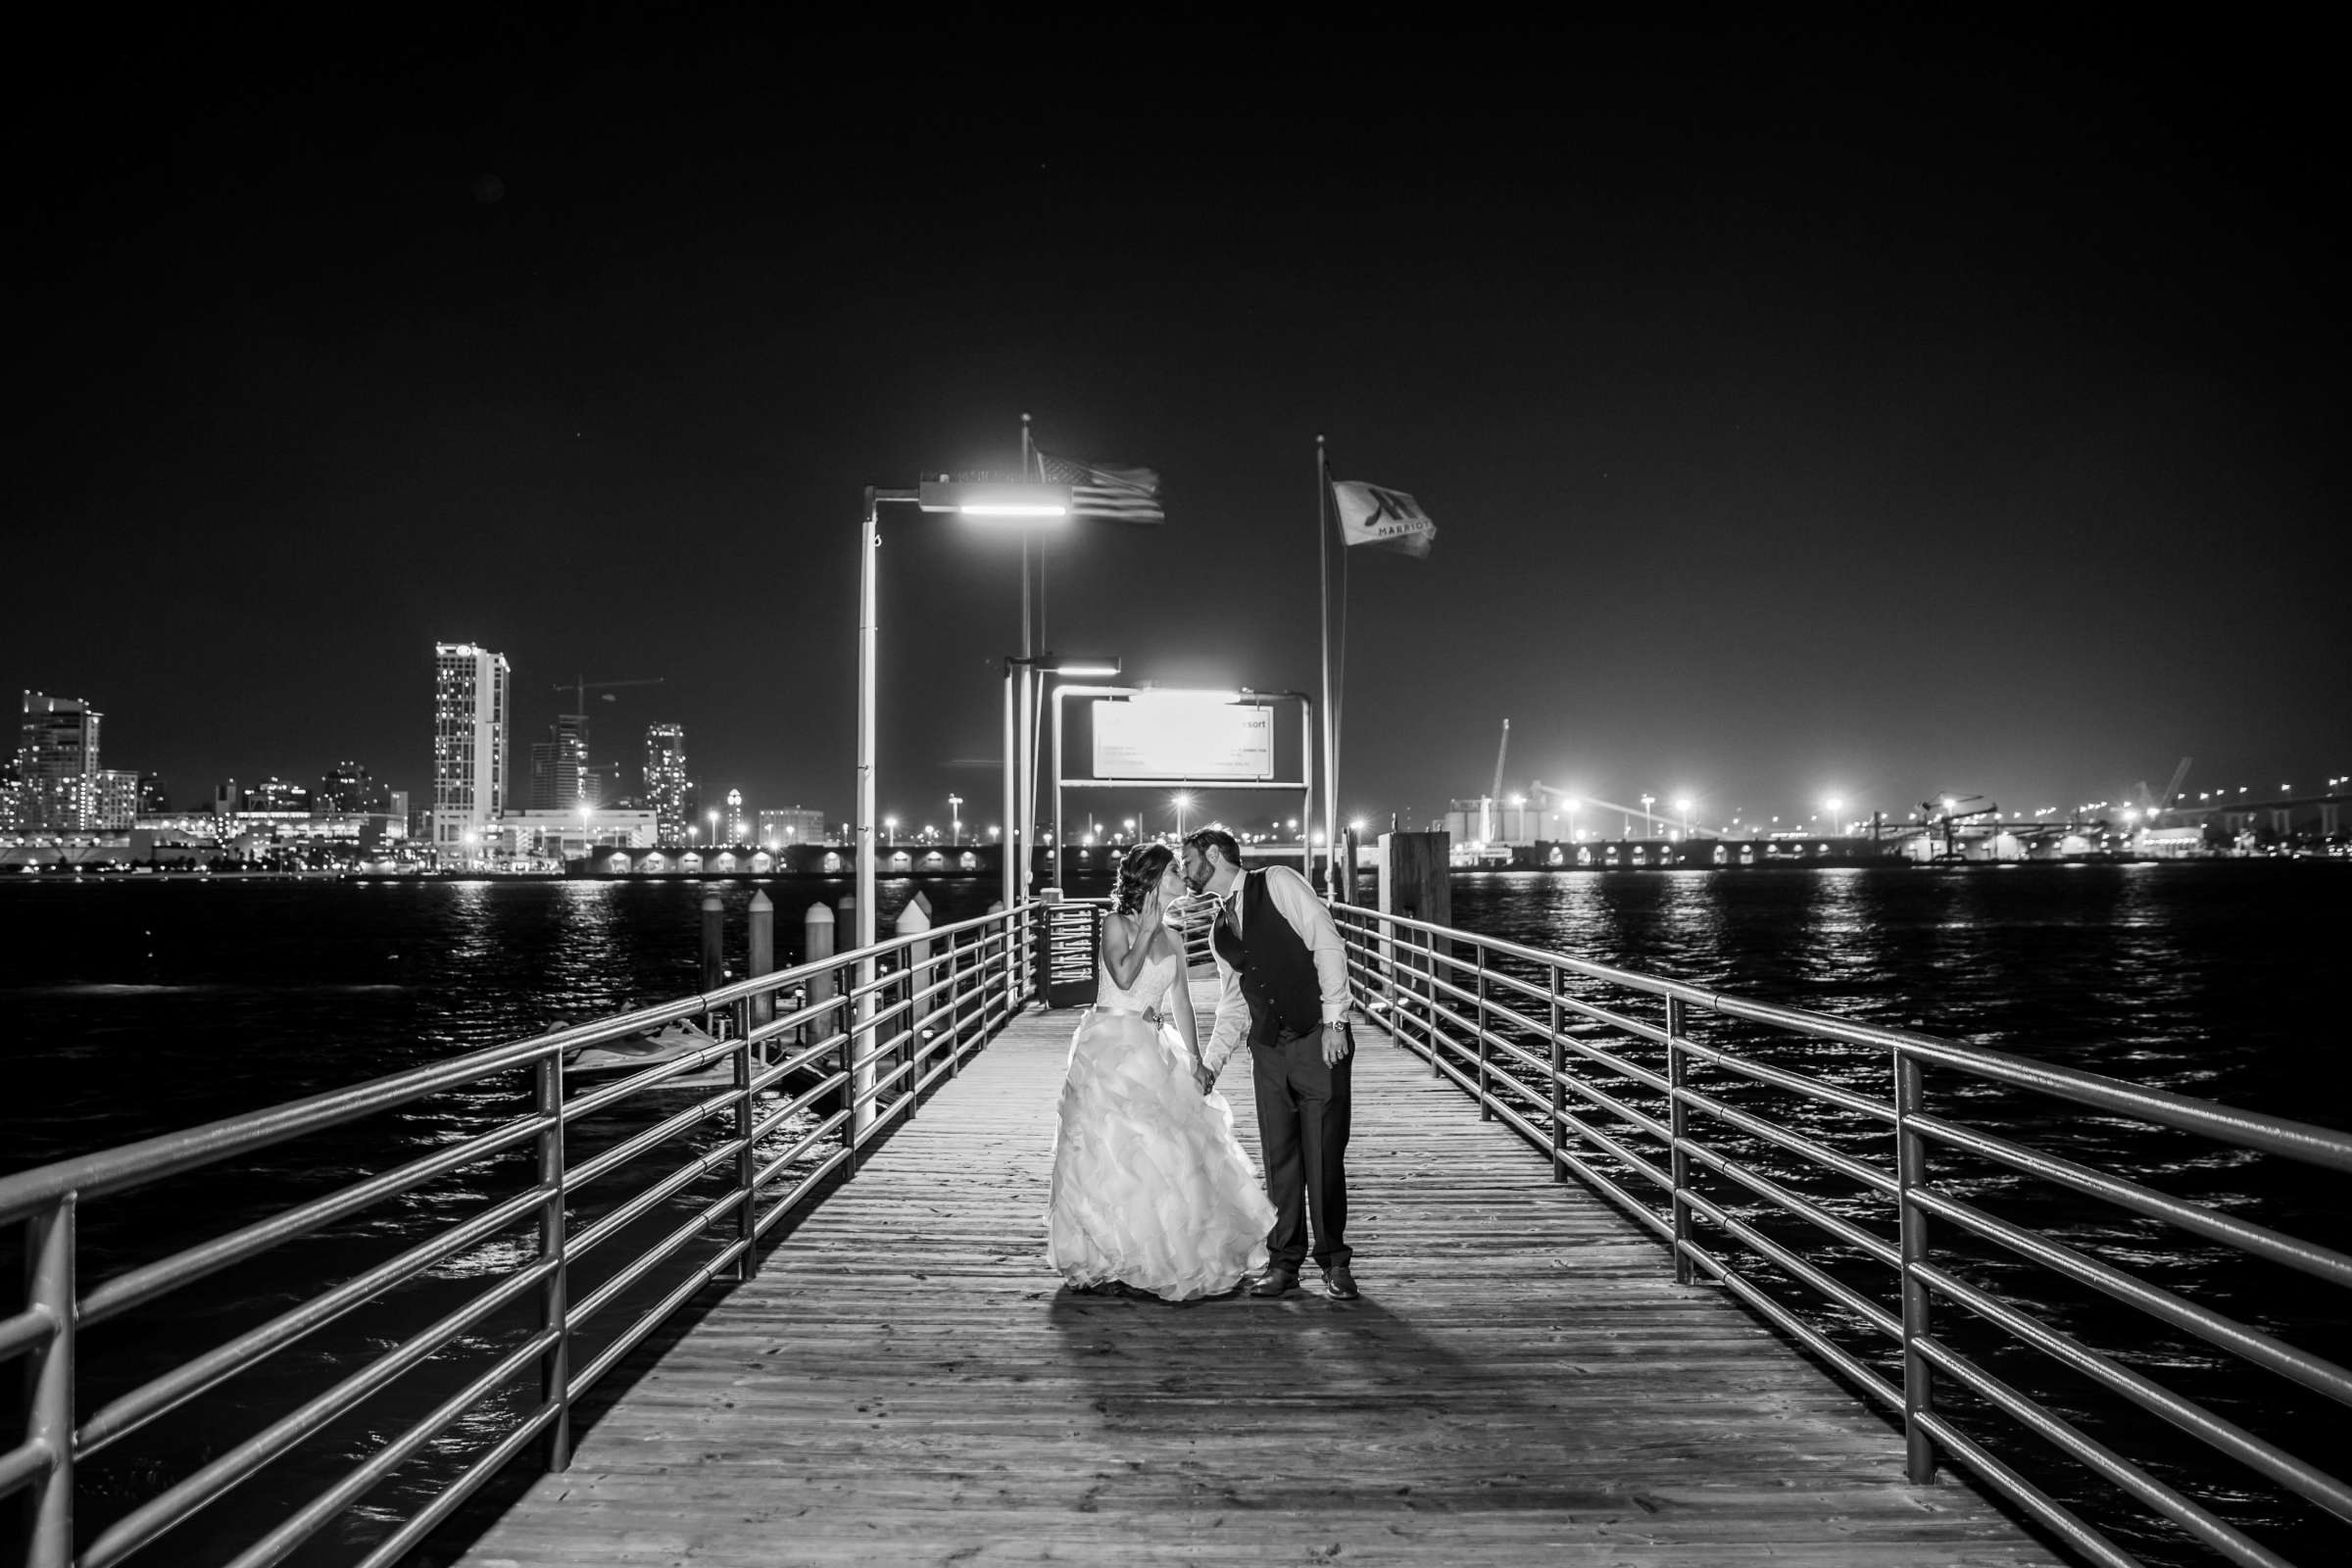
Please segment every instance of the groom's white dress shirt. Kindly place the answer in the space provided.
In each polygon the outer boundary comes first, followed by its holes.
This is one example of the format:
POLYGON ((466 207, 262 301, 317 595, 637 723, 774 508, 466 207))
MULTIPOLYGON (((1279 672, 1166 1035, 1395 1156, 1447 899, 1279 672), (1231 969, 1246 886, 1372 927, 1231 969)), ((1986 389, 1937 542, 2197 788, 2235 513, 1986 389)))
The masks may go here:
MULTIPOLYGON (((1345 945, 1328 909, 1299 871, 1276 864, 1263 871, 1268 898, 1307 945, 1318 976, 1321 1022, 1344 1022, 1348 1009, 1345 945)), ((1219 1074, 1232 1054, 1247 1043, 1250 1024, 1250 1008, 1237 974, 1219 954, 1216 960, 1222 986, 1211 1037, 1202 1057, 1211 1074, 1219 1074)), ((1242 879, 1238 876, 1222 903, 1222 917, 1230 921, 1238 935, 1242 930, 1242 879)))

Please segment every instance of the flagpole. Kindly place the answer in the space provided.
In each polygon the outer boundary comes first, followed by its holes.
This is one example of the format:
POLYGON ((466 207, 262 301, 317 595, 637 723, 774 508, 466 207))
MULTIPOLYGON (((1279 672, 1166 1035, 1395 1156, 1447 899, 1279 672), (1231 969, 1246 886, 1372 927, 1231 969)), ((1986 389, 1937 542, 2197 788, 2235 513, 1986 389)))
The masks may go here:
POLYGON ((1318 553, 1321 616, 1322 729, 1323 733, 1325 844, 1327 852, 1326 898, 1336 900, 1342 883, 1338 870, 1336 739, 1335 735, 1331 649, 1329 543, 1331 533, 1329 473, 1325 438, 1318 433, 1316 447, 1318 509, 1318 553))

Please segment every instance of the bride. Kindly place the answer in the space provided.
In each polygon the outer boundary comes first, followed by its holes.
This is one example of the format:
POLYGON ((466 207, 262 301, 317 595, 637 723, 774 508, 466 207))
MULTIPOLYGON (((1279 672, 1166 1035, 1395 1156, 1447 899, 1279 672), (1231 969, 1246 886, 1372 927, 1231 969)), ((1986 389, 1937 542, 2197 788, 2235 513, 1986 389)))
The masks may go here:
POLYGON ((1181 944, 1162 922, 1165 909, 1187 894, 1171 849, 1154 843, 1130 851, 1120 867, 1116 909, 1104 916, 1098 1003, 1078 1022, 1059 1103, 1048 1220, 1048 1260, 1079 1290, 1120 1286, 1180 1301, 1221 1295, 1265 1266, 1273 1209, 1232 1127, 1232 1112, 1202 1063, 1181 944))

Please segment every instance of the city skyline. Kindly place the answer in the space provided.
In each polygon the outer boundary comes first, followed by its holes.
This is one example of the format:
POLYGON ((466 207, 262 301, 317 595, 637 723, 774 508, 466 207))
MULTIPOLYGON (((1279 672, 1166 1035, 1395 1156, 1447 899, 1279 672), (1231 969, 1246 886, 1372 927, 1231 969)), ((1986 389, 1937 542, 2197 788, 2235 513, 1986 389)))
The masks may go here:
MULTIPOLYGON (((1138 681, 1316 691, 1316 436, 1339 475, 1410 490, 1442 530, 1427 561, 1348 552, 1342 813, 1426 817, 1489 789, 1496 724, 1513 720, 1512 788, 1539 779, 1604 795, 1691 791, 1719 814, 1842 796, 1905 802, 1951 792, 2067 808, 2163 778, 2181 755, 2232 788, 2341 775, 2352 734, 2325 671, 2352 661, 2339 588, 2352 566, 2330 412, 2344 403, 2337 254, 2309 105, 2249 51, 1990 24, 1837 31, 1603 27, 1506 35, 1080 29, 1125 62, 1122 91, 861 102, 820 60, 956 58, 961 80, 1026 65, 1020 33, 780 33, 720 14, 701 36, 654 54, 613 21, 422 52, 370 45, 330 78, 148 42, 26 192, 24 256, 46 309, 27 333, 25 378, 51 395, 8 439, 33 528, 9 556, 24 582, 82 583, 81 540, 109 540, 138 614, 91 638, 105 591, 22 594, 0 635, 0 664, 26 688, 93 693, 116 754, 189 787, 357 757, 421 801, 416 649, 471 639, 515 661, 514 736, 538 735, 573 673, 665 676, 660 702, 611 711, 687 727, 708 784, 850 812, 858 508, 863 486, 1015 466, 1024 411, 1049 451, 1161 472, 1167 522, 1070 526, 1043 549, 1047 645, 1117 658, 1138 681)), ((1021 647, 1015 535, 886 507, 880 527, 883 808, 993 796, 1003 658, 1021 647)))
MULTIPOLYGON (((602 763, 590 760, 586 739, 590 725, 568 722, 579 716, 560 713, 547 728, 557 742, 528 741, 527 789, 519 792, 502 784, 491 792, 498 809, 577 810, 584 799, 576 794, 561 802, 539 800, 541 752, 553 759, 559 751, 584 788, 604 786, 606 792, 584 803, 591 808, 623 802, 658 812, 665 844, 706 836, 704 821, 712 810, 731 811, 728 821, 784 812, 811 813, 827 823, 842 824, 846 813, 831 807, 805 808, 797 796, 789 808, 768 805, 791 792, 746 791, 742 782, 693 779, 687 767, 682 724, 655 721, 638 726, 646 753, 637 789, 606 787, 603 780, 625 781, 628 766, 616 755, 602 763), (708 791, 707 804, 698 811, 685 802, 708 791), (657 775, 664 782, 656 794, 657 775)), ((1604 803, 1613 792, 1633 800, 1645 791, 1653 801, 1687 805, 1710 832, 1740 822, 1775 826, 1832 819, 1847 806, 1865 817, 1874 810, 1898 823, 1923 803, 1900 795, 1833 779, 1825 790, 1774 798, 1729 785, 1651 777, 1619 787, 1548 785, 1553 802, 1578 798, 1605 811, 1621 808, 1604 803)), ((200 812, 204 810, 273 809, 288 803, 255 801, 256 794, 279 791, 326 802, 348 774, 373 793, 395 793, 423 803, 422 813, 428 815, 435 788, 393 790, 392 772, 376 778, 367 764, 341 758, 316 774, 283 781, 274 772, 260 778, 228 772, 181 783, 170 808, 155 807, 145 797, 171 788, 169 777, 153 769, 89 769, 126 801, 136 798, 138 814, 200 812), (222 800, 222 790, 235 790, 237 800, 222 800), (315 775, 318 788, 298 780, 315 775), (209 797, 210 807, 193 803, 209 797)), ((1104 838, 1112 821, 1149 823, 1153 811, 1170 821, 1128 831, 1165 834, 1186 809, 1173 804, 1179 797, 1203 803, 1192 810, 1197 822, 1214 819, 1249 831, 1295 815, 1296 808, 1272 808, 1247 797, 1220 797, 1213 781, 1180 787, 1110 791, 1096 797, 1104 838), (1223 800, 1230 809, 1208 811, 1210 800, 1223 800)), ((2182 758, 2182 774, 2173 782, 2186 784, 2166 804, 2192 808, 2229 799, 2251 808, 2264 808, 2281 798, 2338 794, 2352 774, 2306 775, 2303 782, 2244 783, 2243 778, 2264 776, 2242 767, 2211 766, 2187 771, 2194 759, 2182 758)), ((2050 790, 2012 792, 2003 815, 2020 819, 2038 814, 2090 819, 2103 815, 2119 819, 2128 810, 2143 815, 2149 799, 2164 799, 2164 789, 2146 777, 2115 780, 2106 794, 2095 800, 2061 801, 2050 790)), ((927 814, 958 814, 948 803, 954 789, 933 802, 902 789, 882 804, 883 818, 912 835, 927 814)), ((1484 791, 1471 791, 1443 800, 1391 808, 1403 827, 1438 826, 1450 807, 1480 800, 1484 791)), ((960 842, 980 842, 1003 824, 995 822, 994 790, 975 797, 960 842)), ((1531 793, 1547 791, 1545 783, 1515 767, 1506 774, 1496 804, 1517 808, 1531 793)), ((54 699, 26 689, 25 736, 31 736, 31 703, 62 704, 89 719, 93 737, 104 713, 81 699, 54 699)), ((502 713, 511 703, 512 674, 504 655, 473 648, 504 669, 493 708, 502 713)), ((1341 809, 1342 822, 1361 821, 1374 833, 1387 824, 1388 812, 1361 806, 1341 809)), ((132 810, 99 811, 93 805, 91 821, 73 824, 82 828, 120 819, 126 826, 132 810)), ((22 739, 13 758, 15 767, 22 770, 30 739, 22 739)), ((1041 797, 1041 821, 1051 830, 1051 799, 1041 797)), ((511 737, 505 761, 488 764, 514 772, 511 737)), ((472 645, 440 645, 444 663, 451 653, 472 645)), ((1948 790, 1929 790, 1930 803, 1949 796, 1948 790)), ((1077 820, 1088 820, 1085 805, 1072 807, 1077 820)), ((13 825, 28 829, 55 824, 22 821, 13 825)), ((995 768, 999 760, 982 758, 978 762, 995 768)), ((503 720, 491 722, 491 730, 508 729, 503 720)))

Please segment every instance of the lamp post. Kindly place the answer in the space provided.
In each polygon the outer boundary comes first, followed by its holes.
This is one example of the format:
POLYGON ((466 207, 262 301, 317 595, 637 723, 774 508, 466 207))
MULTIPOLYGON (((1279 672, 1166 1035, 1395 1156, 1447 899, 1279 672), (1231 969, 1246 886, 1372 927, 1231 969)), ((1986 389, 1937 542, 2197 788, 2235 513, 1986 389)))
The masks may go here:
POLYGON ((714 808, 706 812, 710 825, 710 843, 711 848, 715 849, 719 843, 719 824, 720 812, 714 808))
POLYGON ((1185 838, 1186 820, 1186 813, 1193 803, 1192 797, 1185 793, 1178 793, 1171 798, 1176 815, 1176 835, 1180 843, 1185 838))
POLYGON ((952 793, 948 798, 951 808, 951 846, 956 847, 960 845, 960 818, 959 814, 962 797, 952 793))
MULTIPOLYGON (((858 670, 857 800, 854 826, 857 910, 856 947, 862 951, 874 946, 877 927, 875 889, 877 600, 879 507, 885 503, 915 505, 927 513, 952 513, 970 517, 1029 521, 1069 517, 1072 502, 1069 486, 1031 483, 962 483, 929 480, 912 489, 867 487, 859 542, 860 567, 858 670)), ((872 959, 859 961, 858 983, 866 999, 859 1006, 860 1023, 871 1016, 872 959)), ((1009 842, 1020 837, 1018 820, 1008 809, 1009 842)))
POLYGON ((1650 809, 1656 798, 1648 794, 1643 794, 1640 798, 1644 818, 1644 839, 1654 837, 1654 823, 1650 813, 1650 809))
POLYGON ((1831 815, 1833 832, 1840 836, 1843 832, 1841 813, 1844 803, 1842 799, 1838 797, 1832 797, 1825 800, 1825 805, 1831 815))
POLYGON ((1004 810, 1011 829, 1005 836, 1003 857, 1003 900, 1007 910, 1015 906, 1028 885, 1030 853, 1024 825, 1035 823, 1033 781, 1026 781, 1028 749, 1025 741, 1032 727, 1034 680, 1048 675, 1107 676, 1119 674, 1123 662, 1118 659, 1085 659, 1048 654, 1006 656, 1004 705, 1004 810), (1013 679, 1016 668, 1023 674, 1017 729, 1013 679), (1016 779, 1031 783, 1029 788, 1018 787, 1016 779))
POLYGON ((1689 798, 1679 798, 1675 804, 1682 819, 1682 839, 1687 844, 1690 838, 1690 814, 1692 804, 1689 798))

